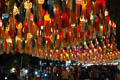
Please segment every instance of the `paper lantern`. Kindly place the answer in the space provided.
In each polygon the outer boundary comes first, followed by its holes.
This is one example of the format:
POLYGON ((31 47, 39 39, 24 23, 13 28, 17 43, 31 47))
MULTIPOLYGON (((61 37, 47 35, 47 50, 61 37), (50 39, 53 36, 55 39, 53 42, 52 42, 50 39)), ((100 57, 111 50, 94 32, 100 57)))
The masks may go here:
POLYGON ((22 35, 21 28, 22 30, 22 23, 20 22, 16 28, 18 29, 17 34, 17 36, 21 37, 22 35))
POLYGON ((32 3, 28 0, 24 3, 24 8, 29 9, 33 8, 32 7, 32 3))
POLYGON ((13 10, 13 14, 14 16, 18 14, 18 9, 16 5, 16 4, 15 2, 13 10))
POLYGON ((42 20, 38 20, 38 24, 39 28, 42 26, 42 20))
POLYGON ((28 32, 28 22, 26 21, 24 25, 24 35, 26 36, 28 32))
POLYGON ((76 0, 76 4, 81 4, 82 0, 76 0))
POLYGON ((50 21, 49 22, 51 21, 50 16, 48 13, 48 11, 46 11, 46 13, 44 17, 45 22, 46 21, 50 21))
POLYGON ((2 27, 2 20, 0 18, 0 27, 2 27))
POLYGON ((38 4, 44 4, 44 0, 38 0, 38 4))
POLYGON ((29 26, 30 24, 30 17, 32 5, 32 3, 28 0, 24 3, 24 7, 26 10, 26 19, 28 20, 29 26))
POLYGON ((27 38, 28 40, 32 38, 33 37, 31 33, 27 33, 27 38))
POLYGON ((105 14, 104 12, 105 16, 108 16, 109 15, 109 11, 108 13, 107 9, 105 9, 105 14))
POLYGON ((97 15, 96 22, 97 24, 99 21, 99 17, 97 15))

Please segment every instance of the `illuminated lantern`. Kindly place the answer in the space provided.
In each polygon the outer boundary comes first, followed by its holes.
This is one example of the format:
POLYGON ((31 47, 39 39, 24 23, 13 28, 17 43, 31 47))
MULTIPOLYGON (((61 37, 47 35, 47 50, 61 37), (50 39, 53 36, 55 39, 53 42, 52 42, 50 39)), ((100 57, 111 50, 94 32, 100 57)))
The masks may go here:
POLYGON ((34 19, 34 15, 32 13, 30 16, 30 21, 32 21, 33 23, 34 19))
POLYGON ((5 30, 5 34, 7 38, 8 37, 8 33, 10 29, 8 25, 5 30))
POLYGON ((9 53, 10 51, 10 44, 12 43, 12 39, 11 38, 7 38, 6 41, 6 52, 9 53))
POLYGON ((4 34, 2 34, 3 32, 3 28, 5 27, 2 27, 2 20, 0 18, 0 38, 2 38, 4 34))
POLYGON ((21 38, 22 36, 21 30, 22 28, 22 23, 20 22, 16 28, 17 28, 17 36, 21 38))
POLYGON ((105 0, 97 0, 98 3, 103 5, 104 7, 105 5, 105 0))
POLYGON ((96 22, 97 24, 99 21, 99 17, 97 15, 96 22))
POLYGON ((68 22, 69 24, 68 20, 69 20, 66 13, 62 13, 61 17, 62 21, 62 26, 63 28, 68 27, 68 22))
POLYGON ((29 29, 28 31, 30 32, 30 17, 32 5, 33 4, 29 1, 31 0, 27 0, 24 4, 24 8, 26 9, 26 18, 28 22, 28 28, 29 26, 28 30, 29 29))
POLYGON ((21 40, 22 41, 20 37, 16 36, 16 51, 21 52, 22 46, 21 40))
POLYGON ((109 11, 108 13, 107 9, 105 9, 105 14, 104 12, 105 16, 105 17, 109 15, 109 11))
POLYGON ((44 25, 46 29, 44 30, 48 31, 48 28, 46 27, 50 22, 51 24, 50 14, 49 16, 48 11, 46 11, 46 13, 44 17, 44 25))
POLYGON ((42 26, 42 20, 38 20, 38 24, 39 28, 42 26))
POLYGON ((82 0, 76 0, 76 4, 81 4, 82 0))
POLYGON ((42 4, 44 4, 44 0, 38 0, 38 18, 41 19, 42 19, 42 4))
MULTIPOLYGON (((48 13, 48 11, 46 11, 46 13, 44 17, 44 20, 50 22, 51 21, 50 16, 48 13)), ((46 23, 45 22, 45 24, 46 24, 46 23)))
POLYGON ((38 0, 38 4, 44 4, 44 0, 38 0))
POLYGON ((0 27, 2 27, 2 20, 0 18, 0 27))
POLYGON ((14 16, 18 14, 18 9, 16 5, 16 4, 15 2, 13 10, 13 14, 14 16))
POLYGON ((24 35, 26 36, 28 32, 28 22, 26 21, 24 25, 24 35))

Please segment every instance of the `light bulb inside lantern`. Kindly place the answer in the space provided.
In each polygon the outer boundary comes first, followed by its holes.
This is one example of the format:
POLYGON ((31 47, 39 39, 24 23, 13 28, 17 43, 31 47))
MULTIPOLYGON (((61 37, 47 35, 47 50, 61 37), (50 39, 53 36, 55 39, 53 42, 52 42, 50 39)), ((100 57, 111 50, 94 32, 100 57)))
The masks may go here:
POLYGON ((41 27, 41 30, 45 29, 44 28, 43 24, 41 27))
POLYGON ((12 39, 11 38, 7 38, 9 39, 6 39, 7 43, 12 43, 12 39))
POLYGON ((105 10, 105 16, 108 16, 109 14, 107 10, 105 10))
POLYGON ((101 24, 100 29, 103 29, 103 26, 101 24))

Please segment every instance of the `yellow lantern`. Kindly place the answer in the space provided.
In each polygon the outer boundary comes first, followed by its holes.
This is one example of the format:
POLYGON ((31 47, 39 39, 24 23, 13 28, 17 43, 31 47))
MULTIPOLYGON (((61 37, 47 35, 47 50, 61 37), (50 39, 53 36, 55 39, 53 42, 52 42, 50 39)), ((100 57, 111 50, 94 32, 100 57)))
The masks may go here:
POLYGON ((17 34, 17 36, 21 37, 22 35, 21 28, 22 30, 22 23, 20 22, 16 28, 18 29, 17 34))
POLYGON ((38 4, 44 4, 44 0, 38 0, 38 4))
POLYGON ((32 8, 32 4, 29 0, 24 3, 24 8, 27 9, 31 9, 32 8))
POLYGON ((51 21, 50 16, 48 13, 48 11, 47 11, 44 17, 44 20, 47 21, 51 21))

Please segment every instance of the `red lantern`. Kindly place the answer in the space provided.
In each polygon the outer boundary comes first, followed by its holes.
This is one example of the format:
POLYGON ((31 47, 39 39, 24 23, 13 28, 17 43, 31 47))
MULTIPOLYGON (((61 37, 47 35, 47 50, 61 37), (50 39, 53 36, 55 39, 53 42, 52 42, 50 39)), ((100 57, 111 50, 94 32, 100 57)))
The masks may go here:
POLYGON ((65 14, 64 12, 61 16, 62 19, 65 20, 67 16, 66 12, 65 14))
POLYGON ((97 24, 99 21, 99 17, 97 15, 96 22, 97 24))
POLYGON ((108 23, 110 19, 108 15, 106 18, 106 19, 108 23))
POLYGON ((39 29, 42 25, 42 20, 39 20, 38 23, 39 29))
POLYGON ((104 7, 105 5, 105 0, 98 0, 98 3, 103 5, 104 7))
POLYGON ((24 35, 26 36, 28 32, 28 22, 26 21, 24 25, 24 35))
POLYGON ((45 11, 42 7, 42 16, 44 16, 45 15, 45 11))

